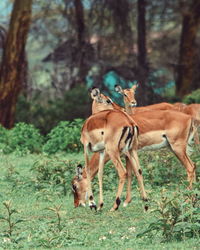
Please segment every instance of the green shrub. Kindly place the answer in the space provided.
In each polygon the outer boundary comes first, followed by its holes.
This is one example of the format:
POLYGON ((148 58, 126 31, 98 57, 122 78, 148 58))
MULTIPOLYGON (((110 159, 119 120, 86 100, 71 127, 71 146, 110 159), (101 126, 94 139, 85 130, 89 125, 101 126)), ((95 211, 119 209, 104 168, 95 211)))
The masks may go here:
POLYGON ((82 149, 82 145, 80 141, 81 128, 83 124, 83 120, 81 119, 76 119, 72 122, 68 121, 62 121, 54 128, 51 131, 47 136, 48 140, 44 146, 43 151, 50 154, 55 153, 60 151, 71 152, 78 152, 82 149))
POLYGON ((151 237, 156 234, 154 233, 160 234, 161 232, 164 241, 180 240, 184 240, 187 238, 191 238, 200 237, 200 202, 198 198, 200 194, 199 189, 199 184, 197 184, 196 189, 192 190, 185 190, 187 191, 179 190, 178 192, 174 192, 173 195, 167 194, 164 188, 161 193, 162 196, 160 200, 156 199, 154 201, 156 205, 156 209, 151 211, 152 215, 152 221, 149 225, 147 229, 142 232, 138 234, 138 238, 147 235, 151 237))
POLYGON ((39 130, 35 128, 32 124, 18 123, 17 123, 14 128, 8 131, 9 138, 8 139, 8 146, 7 153, 12 153, 10 152, 16 151, 23 154, 26 153, 36 153, 41 152, 43 141, 44 139, 39 132, 39 130))
POLYGON ((187 104, 196 103, 200 103, 200 89, 198 89, 194 91, 190 94, 184 97, 183 102, 187 104))

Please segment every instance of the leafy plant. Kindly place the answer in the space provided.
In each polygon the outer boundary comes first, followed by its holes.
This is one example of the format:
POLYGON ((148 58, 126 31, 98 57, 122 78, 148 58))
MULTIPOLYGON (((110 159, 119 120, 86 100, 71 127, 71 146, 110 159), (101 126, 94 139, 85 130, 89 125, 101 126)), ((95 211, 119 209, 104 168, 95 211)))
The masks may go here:
POLYGON ((54 153, 61 151, 70 152, 78 152, 82 149, 82 145, 80 141, 80 138, 81 128, 83 124, 83 120, 81 119, 75 119, 75 120, 71 122, 67 121, 63 121, 61 122, 54 128, 51 131, 47 136, 48 140, 45 144, 43 148, 44 152, 51 154, 54 153))
POLYGON ((3 150, 6 153, 10 153, 14 151, 21 155, 29 153, 33 153, 37 152, 37 153, 41 151, 41 149, 43 141, 43 137, 39 132, 33 125, 29 124, 21 123, 17 123, 14 128, 8 131, 6 137, 7 135, 7 148, 3 150))
POLYGON ((161 231, 164 241, 170 241, 175 239, 178 240, 182 240, 186 238, 192 238, 200 236, 200 204, 198 198, 194 199, 200 192, 196 189, 192 191, 187 189, 182 197, 179 192, 174 193, 174 195, 170 196, 165 194, 166 190, 163 190, 162 193, 163 195, 160 201, 155 200, 156 205, 156 209, 155 209, 150 212, 154 214, 154 221, 150 223, 147 229, 137 235, 138 237, 142 237, 147 234, 148 236, 152 237, 152 232, 160 233, 161 231))
POLYGON ((62 230, 61 223, 61 213, 60 208, 61 210, 61 205, 58 206, 46 208, 49 210, 53 212, 54 212, 55 216, 56 214, 57 222, 57 227, 60 232, 62 230))
POLYGON ((194 91, 190 94, 185 97, 184 96, 183 102, 185 102, 187 104, 196 103, 200 103, 200 89, 198 89, 194 91))
POLYGON ((49 189, 50 186, 57 190, 61 190, 60 191, 61 194, 65 195, 70 192, 71 194, 71 180, 75 173, 75 168, 78 163, 75 161, 67 161, 60 159, 59 158, 55 156, 51 158, 44 156, 39 160, 34 163, 31 169, 35 172, 36 176, 35 183, 35 185, 39 190, 44 189, 49 189))
POLYGON ((6 209, 7 215, 3 216, 4 215, 0 215, 0 220, 2 220, 6 222, 8 226, 7 234, 6 234, 10 239, 13 234, 14 228, 18 223, 24 222, 24 220, 20 219, 18 219, 14 221, 13 218, 13 214, 19 213, 18 212, 17 210, 12 208, 12 206, 11 201, 4 201, 3 204, 6 209))

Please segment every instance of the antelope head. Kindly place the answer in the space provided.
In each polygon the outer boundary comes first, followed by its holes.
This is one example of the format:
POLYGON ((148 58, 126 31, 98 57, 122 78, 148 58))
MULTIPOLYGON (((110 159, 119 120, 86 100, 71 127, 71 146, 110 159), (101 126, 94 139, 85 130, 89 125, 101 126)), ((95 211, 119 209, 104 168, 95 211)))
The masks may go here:
POLYGON ((136 106, 137 104, 137 102, 135 98, 135 92, 138 85, 133 85, 132 88, 128 89, 121 89, 123 88, 119 85, 115 85, 115 91, 123 95, 123 96, 125 107, 131 107, 131 108, 136 106))
POLYGON ((113 103, 111 99, 100 92, 99 88, 98 88, 95 87, 90 90, 91 97, 93 100, 92 108, 92 112, 93 114, 98 112, 101 111, 109 109, 113 109, 113 105, 112 105, 113 103))
POLYGON ((79 164, 76 169, 76 176, 73 178, 72 183, 72 190, 74 197, 74 207, 82 206, 86 206, 85 205, 87 194, 87 186, 88 188, 87 181, 87 177, 86 179, 83 175, 83 169, 81 164, 79 164))

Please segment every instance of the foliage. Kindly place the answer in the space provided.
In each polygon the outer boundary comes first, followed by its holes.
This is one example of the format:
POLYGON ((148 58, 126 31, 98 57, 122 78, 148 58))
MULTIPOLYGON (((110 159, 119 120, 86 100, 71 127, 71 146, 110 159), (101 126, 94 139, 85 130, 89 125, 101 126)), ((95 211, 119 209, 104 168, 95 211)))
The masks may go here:
POLYGON ((200 89, 198 89, 192 92, 192 93, 188 95, 183 98, 183 102, 187 104, 196 103, 200 103, 200 89))
POLYGON ((42 135, 39 132, 33 125, 29 124, 21 123, 17 123, 14 128, 10 130, 6 130, 5 128, 0 127, 0 135, 1 133, 0 145, 1 151, 4 153, 10 153, 16 151, 14 152, 20 154, 33 153, 37 153, 41 151, 42 146, 44 139, 42 135))
POLYGON ((39 132, 39 130, 35 128, 32 124, 18 123, 17 123, 13 129, 9 130, 8 134, 9 134, 8 142, 8 146, 7 153, 14 152, 12 151, 18 152, 22 154, 29 152, 32 153, 37 153, 41 151, 42 144, 44 139, 39 132))
POLYGON ((34 125, 22 123, 17 123, 13 129, 8 130, 0 126, 0 151, 7 154, 13 152, 17 154, 23 155, 29 153, 38 153, 42 151, 42 148, 46 153, 50 154, 63 151, 66 152, 78 152, 82 149, 82 145, 80 141, 80 133, 83 122, 83 119, 76 119, 73 121, 65 121, 61 122, 55 127, 51 130, 49 134, 45 137, 38 132, 40 131, 33 126, 34 125))
MULTIPOLYGON (((199 194, 199 184, 197 183, 193 191, 187 190, 185 185, 181 184, 181 177, 177 171, 179 167, 185 174, 185 170, 175 161, 170 161, 174 156, 169 153, 165 154, 161 151, 157 151, 158 158, 151 152, 140 153, 141 164, 145 178, 145 184, 149 198, 149 212, 143 212, 143 205, 138 192, 135 188, 135 177, 132 192, 132 202, 126 209, 121 205, 118 211, 112 213, 108 211, 114 203, 118 180, 117 173, 110 163, 106 164, 103 177, 104 197, 105 206, 101 212, 90 211, 89 207, 73 209, 73 197, 71 193, 71 181, 75 173, 76 165, 84 162, 83 153, 67 154, 54 154, 49 156, 42 154, 30 154, 22 156, 15 154, 1 154, 0 169, 1 173, 0 180, 0 211, 5 211, 3 201, 11 199, 14 209, 19 213, 14 213, 11 218, 11 224, 23 218, 23 223, 16 224, 12 229, 12 239, 5 234, 8 230, 8 222, 0 219, 0 244, 3 249, 34 249, 55 248, 108 249, 153 249, 158 250, 162 247, 168 249, 193 249, 199 246, 198 230, 199 210, 199 200, 192 199, 195 194, 199 194), (168 221, 158 230, 153 230, 148 233, 144 233, 142 237, 137 237, 137 235, 149 229, 149 225, 162 219, 168 221), (158 174, 159 178, 154 177, 148 172, 152 170, 145 164, 150 161, 156 168, 154 173, 158 174), (175 175, 171 175, 165 182, 166 175, 162 169, 173 171, 175 175), (167 161, 160 162, 165 156, 167 161), (167 243, 165 235, 170 239, 167 243), (176 167, 171 165, 179 165, 176 167)), ((98 181, 96 177, 93 183, 96 202, 98 195, 98 181)), ((195 149, 191 158, 199 165, 199 152, 195 149)), ((2 216, 7 218, 7 213, 0 212, 2 216)), ((125 199, 125 189, 121 198, 125 199)), ((197 167, 197 177, 199 177, 199 171, 197 167)))
POLYGON ((48 140, 44 146, 43 148, 44 152, 51 154, 54 153, 61 151, 70 152, 79 152, 82 147, 82 145, 80 141, 80 136, 81 128, 83 124, 83 120, 81 119, 75 119, 75 120, 71 122, 67 121, 63 121, 61 122, 54 128, 51 131, 47 136, 48 140))
POLYGON ((158 233, 162 233, 164 241, 183 240, 187 238, 191 238, 200 237, 200 202, 199 198, 200 192, 197 188, 192 191, 180 191, 176 192, 172 195, 169 196, 166 192, 166 190, 162 190, 162 196, 161 200, 153 200, 156 204, 156 209, 153 209, 151 212, 154 219, 149 225, 147 229, 146 229, 137 236, 140 237, 144 237, 145 234, 148 234, 151 238, 154 232, 158 233))
POLYGON ((79 163, 75 161, 67 161, 57 158, 59 157, 54 156, 50 158, 46 156, 44 156, 34 163, 31 169, 35 174, 35 179, 34 181, 36 189, 46 191, 50 188, 55 191, 59 191, 59 195, 63 194, 64 195, 71 193, 71 179, 75 171, 74 172, 75 166, 79 163))
POLYGON ((6 210, 6 215, 0 215, 0 220, 2 220, 6 222, 8 226, 8 228, 6 232, 5 231, 5 235, 7 238, 8 236, 10 240, 11 238, 12 237, 15 226, 19 223, 24 222, 24 220, 20 219, 18 219, 14 221, 13 219, 13 215, 18 213, 18 211, 17 210, 12 208, 12 206, 11 201, 4 201, 3 204, 6 210))
POLYGON ((158 186, 163 185, 167 185, 171 183, 176 183, 177 181, 177 176, 178 174, 180 180, 185 178, 185 172, 184 170, 178 161, 176 157, 172 157, 174 153, 170 152, 170 153, 165 149, 159 151, 159 155, 157 151, 153 151, 150 153, 140 153, 139 151, 139 156, 143 173, 144 179, 150 181, 151 185, 155 186, 158 185, 158 186))

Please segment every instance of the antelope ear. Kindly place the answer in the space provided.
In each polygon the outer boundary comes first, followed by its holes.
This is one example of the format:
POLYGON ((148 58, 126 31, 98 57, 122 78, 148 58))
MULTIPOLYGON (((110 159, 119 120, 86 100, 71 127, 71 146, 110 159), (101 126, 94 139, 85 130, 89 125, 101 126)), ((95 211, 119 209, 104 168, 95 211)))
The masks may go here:
POLYGON ((123 91, 120 85, 115 85, 115 91, 121 94, 123 94, 123 91))
POLYGON ((107 96, 106 95, 107 99, 106 102, 109 104, 114 102, 107 96))
POLYGON ((135 91, 139 85, 139 82, 136 83, 136 84, 132 86, 132 87, 135 91))
POLYGON ((92 99, 96 99, 94 98, 100 95, 100 91, 98 87, 97 89, 96 87, 92 89, 91 88, 91 93, 90 91, 92 99))
POLYGON ((81 164, 79 164, 78 166, 77 164, 76 170, 76 174, 78 178, 78 180, 81 180, 82 178, 83 168, 81 164))

